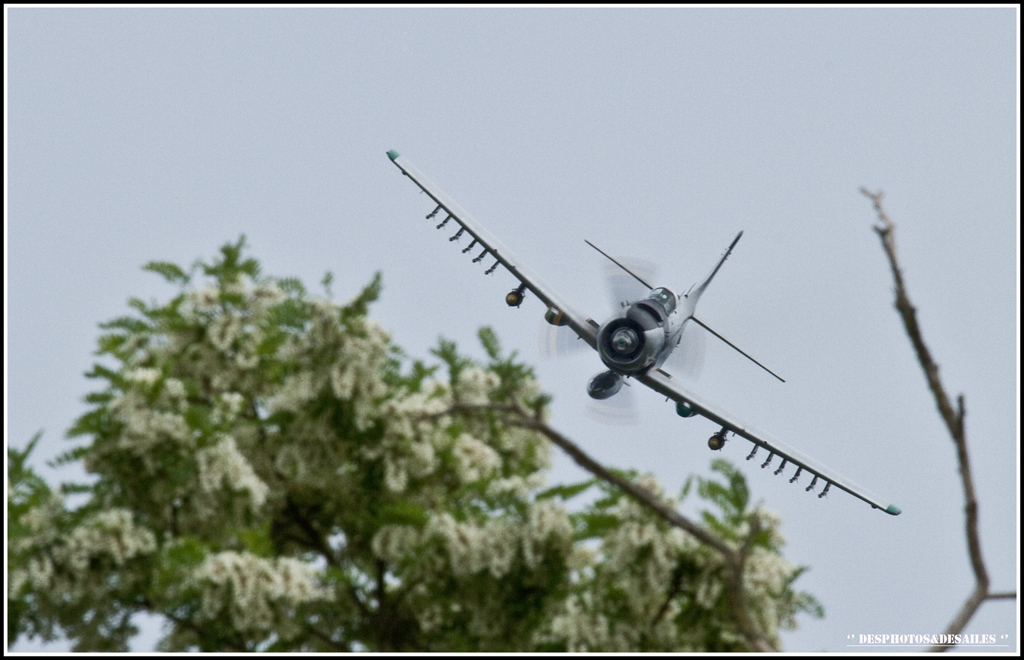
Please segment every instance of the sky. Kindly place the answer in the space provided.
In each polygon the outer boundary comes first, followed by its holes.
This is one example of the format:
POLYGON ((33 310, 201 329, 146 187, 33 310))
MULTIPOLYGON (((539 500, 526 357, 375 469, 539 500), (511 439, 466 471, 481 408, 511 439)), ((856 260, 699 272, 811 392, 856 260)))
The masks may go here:
MULTIPOLYGON (((858 651, 859 634, 941 634, 972 589, 955 452, 893 305, 892 280, 862 187, 884 191, 908 291, 948 393, 965 395, 967 436, 979 505, 982 549, 995 592, 1017 589, 1019 558, 1019 11, 1015 8, 249 8, 5 8, 6 438, 20 448, 43 429, 34 464, 52 481, 82 478, 73 468, 51 469, 44 463, 69 447, 63 433, 84 410, 100 322, 126 314, 129 296, 166 301, 176 290, 140 267, 153 259, 189 265, 243 234, 267 273, 317 283, 331 270, 335 300, 348 300, 381 270, 385 289, 370 311, 409 355, 425 359, 441 335, 483 359, 476 331, 486 325, 530 364, 553 399, 552 424, 605 465, 654 473, 671 494, 720 455, 743 469, 755 500, 782 516, 788 560, 811 567, 794 585, 817 596, 827 615, 781 635, 787 652, 858 651), (751 444, 736 438, 716 455, 705 444, 715 427, 704 418, 681 419, 661 397, 637 384, 638 426, 603 425, 587 416, 586 380, 603 369, 595 352, 543 361, 537 346, 545 306, 530 295, 518 310, 503 303, 516 281, 504 268, 489 276, 425 216, 434 206, 386 157, 397 149, 583 312, 600 319, 610 313, 601 256, 585 244, 659 264, 661 285, 683 291, 707 273, 739 230, 745 234, 699 303, 699 318, 787 380, 783 385, 715 338, 708 338, 703 374, 692 386, 711 401, 903 508, 893 518, 838 490, 822 500, 744 459, 751 444)), ((999 645, 961 650, 1019 652, 1017 603, 984 603, 964 632, 996 635, 999 645)), ((558 453, 548 483, 581 480, 586 474, 558 453)), ((149 617, 132 649, 152 650, 162 624, 149 617)), ((22 640, 11 651, 66 650, 69 644, 22 640)), ((687 500, 680 510, 695 516, 699 502, 687 500)), ((921 651, 913 644, 884 651, 921 651)))

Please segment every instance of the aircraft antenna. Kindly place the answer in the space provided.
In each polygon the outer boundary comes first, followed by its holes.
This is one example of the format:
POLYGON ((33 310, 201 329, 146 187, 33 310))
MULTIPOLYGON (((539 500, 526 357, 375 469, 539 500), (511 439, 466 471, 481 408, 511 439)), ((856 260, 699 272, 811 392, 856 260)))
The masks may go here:
POLYGON ((622 264, 610 256, 588 240, 585 239, 585 242, 621 268, 632 276, 649 289, 653 289, 653 287, 622 264))
POLYGON ((786 381, 740 349, 694 316, 689 317, 702 327, 710 332, 715 336, 739 352, 750 360, 775 377, 782 382, 786 381))

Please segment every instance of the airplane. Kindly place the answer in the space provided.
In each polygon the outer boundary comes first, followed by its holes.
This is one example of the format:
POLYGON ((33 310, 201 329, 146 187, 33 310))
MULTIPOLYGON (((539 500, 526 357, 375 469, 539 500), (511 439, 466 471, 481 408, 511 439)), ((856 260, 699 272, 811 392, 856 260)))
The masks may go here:
POLYGON ((587 385, 588 395, 597 400, 607 399, 619 391, 627 378, 634 379, 676 402, 676 413, 685 419, 699 414, 722 427, 708 439, 708 446, 715 451, 723 449, 730 432, 751 441, 754 446, 746 460, 752 460, 761 448, 769 453, 761 468, 769 467, 776 455, 782 460, 773 474, 780 475, 789 463, 797 467, 789 483, 795 483, 805 471, 812 479, 805 490, 811 492, 821 480, 826 485, 817 495, 821 499, 834 486, 893 516, 901 514, 900 509, 778 440, 773 436, 740 420, 694 393, 662 368, 691 320, 782 381, 780 377, 745 353, 694 316, 697 303, 741 237, 742 230, 734 239, 709 275, 680 296, 667 287, 654 287, 591 243, 587 243, 642 283, 650 292, 646 297, 623 306, 610 320, 599 323, 578 310, 521 261, 500 241, 397 151, 391 150, 386 153, 393 163, 436 203, 436 208, 425 217, 432 220, 443 210, 446 214, 438 229, 453 221, 460 227, 448 241, 457 241, 466 233, 472 241, 462 252, 469 252, 479 245, 481 251, 472 261, 477 263, 489 258, 496 260, 484 272, 489 275, 502 265, 519 280, 520 285, 505 296, 508 307, 520 307, 528 290, 548 306, 544 319, 553 326, 567 326, 598 353, 607 370, 594 376, 587 385))

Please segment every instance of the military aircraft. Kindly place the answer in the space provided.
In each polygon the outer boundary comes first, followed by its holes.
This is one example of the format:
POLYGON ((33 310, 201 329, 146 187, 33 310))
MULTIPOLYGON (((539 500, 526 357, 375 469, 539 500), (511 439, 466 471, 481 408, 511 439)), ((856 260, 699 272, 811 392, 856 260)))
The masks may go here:
POLYGON ((453 220, 459 229, 448 240, 457 241, 466 233, 471 241, 461 252, 466 253, 479 246, 480 253, 472 259, 474 264, 493 257, 494 261, 484 272, 491 275, 501 264, 519 280, 520 285, 505 296, 509 307, 520 307, 528 290, 537 296, 547 307, 544 319, 553 326, 567 326, 598 353, 607 370, 594 376, 587 385, 588 395, 601 401, 617 394, 628 377, 637 380, 676 403, 676 411, 681 417, 703 416, 721 427, 707 440, 711 450, 722 450, 730 432, 755 444, 746 460, 752 460, 761 448, 769 452, 761 468, 767 468, 777 455, 781 461, 773 474, 780 475, 790 463, 796 468, 789 482, 796 482, 805 471, 812 478, 805 490, 812 491, 821 480, 825 486, 817 495, 824 498, 832 485, 891 515, 899 515, 901 510, 778 440, 774 436, 743 422, 694 393, 662 368, 691 321, 720 339, 781 381, 779 377, 695 317, 694 312, 698 301, 741 237, 742 231, 737 235, 708 276, 680 295, 665 287, 654 287, 591 243, 586 242, 635 278, 649 290, 648 296, 624 306, 610 319, 601 324, 578 310, 515 256, 509 249, 424 175, 406 158, 393 150, 386 152, 394 164, 434 201, 436 207, 425 218, 432 219, 443 211, 445 216, 438 225, 439 230, 453 220))

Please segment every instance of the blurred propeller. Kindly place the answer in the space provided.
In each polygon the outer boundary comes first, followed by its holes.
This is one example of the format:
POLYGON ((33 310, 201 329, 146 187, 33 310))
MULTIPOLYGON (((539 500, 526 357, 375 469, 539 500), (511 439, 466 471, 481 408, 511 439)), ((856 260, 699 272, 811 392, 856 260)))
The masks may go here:
MULTIPOLYGON (((604 400, 589 400, 584 413, 590 418, 609 425, 633 425, 639 422, 635 397, 628 379, 625 386, 616 394, 604 400)), ((602 273, 613 312, 617 313, 625 306, 647 296, 649 290, 634 277, 609 261, 602 259, 602 273)), ((554 326, 542 320, 539 335, 539 351, 542 358, 549 359, 575 354, 591 348, 581 339, 567 326, 554 326)), ((686 365, 683 369, 683 374, 695 378, 703 364, 703 334, 700 328, 690 329, 689 323, 680 344, 673 353, 685 351, 691 354, 689 358, 680 361, 686 365)), ((656 283, 659 269, 656 264, 642 259, 632 258, 616 258, 620 263, 648 283, 656 283)))
POLYGON ((637 412, 636 397, 633 392, 630 381, 626 380, 623 384, 625 385, 618 393, 604 400, 590 399, 587 404, 584 413, 588 418, 608 425, 625 426, 636 425, 639 421, 639 416, 637 412))
MULTIPOLYGON (((649 291, 633 277, 614 264, 602 259, 602 274, 613 312, 619 312, 623 303, 630 303, 645 297, 649 291)), ((539 352, 543 358, 550 359, 578 353, 590 347, 566 326, 554 326, 541 320, 539 335, 539 352)), ((658 274, 658 266, 648 261, 634 258, 618 258, 620 262, 648 282, 656 281, 658 274)))
POLYGON ((538 346, 541 357, 547 359, 552 359, 582 352, 584 348, 590 350, 589 345, 581 339, 567 326, 555 326, 541 319, 538 335, 539 344, 538 346))
POLYGON ((699 377, 704 365, 706 346, 706 333, 697 325, 688 321, 685 326, 678 344, 665 362, 665 369, 674 376, 682 376, 694 381, 699 377))
MULTIPOLYGON (((649 290, 634 277, 613 263, 602 260, 602 272, 613 309, 616 313, 621 309, 622 303, 631 303, 646 297, 649 290)), ((621 264, 648 282, 657 282, 659 268, 655 264, 641 259, 631 258, 618 258, 621 264)))

